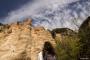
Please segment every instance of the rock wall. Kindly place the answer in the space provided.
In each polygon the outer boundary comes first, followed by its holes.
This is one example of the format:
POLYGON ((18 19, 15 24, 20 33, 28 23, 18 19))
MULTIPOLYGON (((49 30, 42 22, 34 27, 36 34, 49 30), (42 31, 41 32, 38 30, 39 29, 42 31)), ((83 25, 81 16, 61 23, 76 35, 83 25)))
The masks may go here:
POLYGON ((6 28, 8 27, 3 28, 1 28, 6 30, 6 32, 2 31, 0 33, 0 60, 38 60, 38 54, 41 50, 42 51, 44 44, 44 43, 48 41, 49 42, 53 45, 54 48, 55 46, 55 42, 51 35, 49 31, 46 30, 42 27, 32 27, 31 23, 32 23, 31 19, 26 19, 26 20, 20 23, 21 22, 15 23, 8 25, 10 27, 6 28))

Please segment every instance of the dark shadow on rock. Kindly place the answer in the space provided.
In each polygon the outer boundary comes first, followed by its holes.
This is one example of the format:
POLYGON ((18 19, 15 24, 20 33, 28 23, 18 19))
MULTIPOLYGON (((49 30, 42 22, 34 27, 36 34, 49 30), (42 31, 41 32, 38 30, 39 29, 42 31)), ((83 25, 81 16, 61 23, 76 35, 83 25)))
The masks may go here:
POLYGON ((55 55, 55 50, 54 49, 50 42, 45 42, 43 50, 43 56, 44 60, 47 60, 48 59, 48 55, 52 56, 52 58, 55 57, 56 53, 55 55))
POLYGON ((80 37, 80 44, 81 42, 80 53, 79 58, 84 58, 90 60, 90 17, 88 17, 82 24, 79 29, 79 33, 78 33, 80 37))

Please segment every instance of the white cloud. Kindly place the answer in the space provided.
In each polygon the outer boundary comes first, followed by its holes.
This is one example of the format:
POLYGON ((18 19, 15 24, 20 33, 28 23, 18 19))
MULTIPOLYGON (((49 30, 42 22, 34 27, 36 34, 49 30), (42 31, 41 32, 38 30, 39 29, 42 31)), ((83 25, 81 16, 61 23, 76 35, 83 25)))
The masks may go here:
POLYGON ((36 0, 36 1, 31 4, 32 3, 29 3, 16 10, 9 13, 8 14, 8 15, 5 19, 4 23, 9 23, 14 22, 20 20, 24 19, 22 18, 30 17, 32 18, 37 22, 33 25, 41 25, 45 27, 50 29, 57 28, 67 27, 73 29, 73 30, 78 29, 74 23, 72 23, 72 19, 73 21, 75 17, 77 19, 76 23, 79 25, 81 24, 86 17, 90 15, 89 12, 90 14, 90 1, 88 0, 83 1, 79 0, 36 0), (75 3, 72 2, 77 2, 75 3))

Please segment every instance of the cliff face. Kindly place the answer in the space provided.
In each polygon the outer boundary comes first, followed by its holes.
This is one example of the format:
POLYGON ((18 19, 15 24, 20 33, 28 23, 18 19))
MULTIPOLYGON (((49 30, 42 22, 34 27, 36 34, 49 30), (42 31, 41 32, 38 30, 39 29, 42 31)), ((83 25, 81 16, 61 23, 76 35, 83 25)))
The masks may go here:
POLYGON ((79 29, 80 42, 82 45, 80 51, 80 55, 81 59, 82 57, 90 59, 90 17, 88 17, 82 24, 79 29))
POLYGON ((53 47, 55 46, 55 42, 51 35, 49 31, 46 30, 42 27, 32 27, 31 23, 32 23, 31 19, 26 19, 26 20, 20 23, 20 22, 15 23, 8 25, 1 25, 0 28, 0 60, 37 60, 38 58, 38 53, 42 51, 43 49, 44 43, 46 42, 50 42, 53 46, 53 47))
MULTIPOLYGON (((74 32, 74 31, 67 28, 59 28, 55 29, 50 32, 51 31, 47 30, 40 26, 36 27, 33 27, 32 25, 32 21, 31 19, 27 19, 22 22, 18 22, 10 24, 5 24, 7 25, 1 24, 0 25, 0 60, 38 60, 38 55, 41 51, 42 53, 44 48, 45 48, 45 44, 46 42, 50 43, 53 47, 54 49, 57 44, 58 46, 57 42, 59 42, 56 40, 60 40, 59 43, 60 41, 60 46, 64 47, 65 48, 64 51, 68 46, 71 50, 72 49, 69 53, 69 54, 73 52, 71 51, 76 48, 74 47, 77 47, 77 45, 76 45, 79 40, 79 38, 81 42, 79 42, 85 45, 81 46, 80 54, 83 55, 80 57, 84 57, 90 55, 89 53, 90 51, 90 47, 89 49, 90 43, 90 16, 87 20, 86 18, 86 21, 80 26, 79 31, 78 33, 74 32), (72 43, 71 45, 67 45, 70 43, 72 43), (74 48, 72 46, 73 44, 74 48), (87 49, 84 48, 88 47, 87 48, 87 49), (56 41, 56 45, 55 43, 56 41), (86 53, 83 53, 84 52, 86 53)), ((59 50, 57 54, 60 53, 59 46, 58 49, 59 50)), ((60 54, 59 56, 61 56, 60 54)))

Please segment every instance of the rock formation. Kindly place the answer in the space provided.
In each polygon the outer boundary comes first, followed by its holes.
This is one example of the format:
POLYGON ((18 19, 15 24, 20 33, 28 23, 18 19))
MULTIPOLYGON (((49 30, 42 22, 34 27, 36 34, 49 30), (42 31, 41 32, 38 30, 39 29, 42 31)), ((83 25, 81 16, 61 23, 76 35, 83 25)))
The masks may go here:
POLYGON ((53 29, 51 32, 52 36, 54 39, 58 37, 59 40, 63 41, 64 40, 63 37, 68 36, 73 37, 71 36, 76 36, 78 34, 76 32, 68 28, 55 28, 57 29, 53 29))
POLYGON ((42 27, 32 27, 32 26, 31 22, 32 23, 31 19, 27 19, 22 22, 18 22, 7 25, 0 25, 0 60, 38 60, 38 53, 42 51, 43 49, 44 43, 46 42, 50 42, 53 46, 54 48, 55 46, 55 42, 53 38, 52 37, 52 36, 49 31, 46 30, 42 27))
POLYGON ((80 42, 82 45, 80 49, 80 58, 84 58, 88 60, 90 60, 90 17, 88 17, 82 24, 79 29, 80 42))

